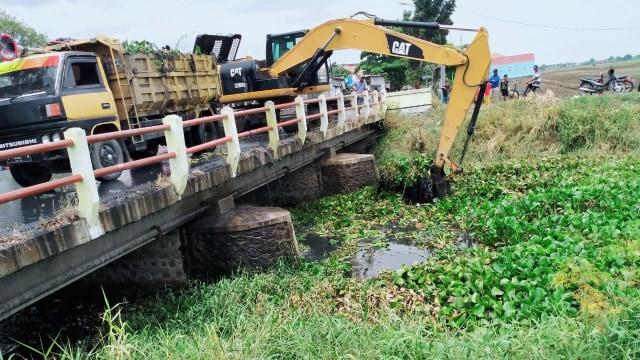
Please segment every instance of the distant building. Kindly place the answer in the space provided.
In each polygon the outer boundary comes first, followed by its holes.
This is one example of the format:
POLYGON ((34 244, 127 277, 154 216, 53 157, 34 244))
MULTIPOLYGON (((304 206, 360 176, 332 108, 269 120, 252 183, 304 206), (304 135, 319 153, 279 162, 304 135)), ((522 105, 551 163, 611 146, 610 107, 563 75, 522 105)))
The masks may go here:
POLYGON ((535 57, 533 53, 507 56, 494 53, 491 55, 492 59, 489 74, 490 76, 494 69, 498 69, 498 73, 502 78, 506 73, 509 78, 527 77, 533 75, 533 67, 535 64, 535 57))
POLYGON ((337 66, 339 66, 346 70, 350 73, 353 74, 355 73, 355 69, 359 64, 355 63, 357 64, 342 64, 337 66))
POLYGON ((384 77, 380 75, 366 75, 365 78, 369 87, 370 92, 376 91, 381 92, 385 91, 388 92, 390 91, 389 86, 390 88, 390 84, 387 84, 384 77))

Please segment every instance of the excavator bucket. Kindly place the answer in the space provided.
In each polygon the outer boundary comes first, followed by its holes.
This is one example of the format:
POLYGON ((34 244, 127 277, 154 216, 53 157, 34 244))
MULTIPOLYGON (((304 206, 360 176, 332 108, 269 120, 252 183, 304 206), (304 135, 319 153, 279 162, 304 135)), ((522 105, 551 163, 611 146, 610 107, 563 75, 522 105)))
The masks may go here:
POLYGON ((208 55, 214 54, 218 63, 223 63, 235 60, 239 47, 241 39, 241 34, 217 35, 201 34, 196 37, 193 52, 208 55))

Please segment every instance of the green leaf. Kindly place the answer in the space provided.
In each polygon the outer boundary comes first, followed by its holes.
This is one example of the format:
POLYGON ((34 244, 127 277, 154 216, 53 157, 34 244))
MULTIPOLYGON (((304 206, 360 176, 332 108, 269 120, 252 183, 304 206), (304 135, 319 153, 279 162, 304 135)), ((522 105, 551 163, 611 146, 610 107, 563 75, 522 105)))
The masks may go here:
POLYGON ((476 304, 471 310, 471 314, 475 315, 477 317, 483 317, 485 309, 484 305, 480 304, 476 304))
POLYGON ((471 301, 474 303, 478 303, 479 298, 479 294, 476 292, 474 292, 471 296, 471 301))
POLYGON ((516 312, 516 308, 514 304, 514 303, 508 301, 503 303, 503 308, 506 317, 510 317, 516 312))
POLYGON ((494 296, 501 296, 505 293, 503 291, 495 287, 494 286, 491 290, 491 294, 494 296))

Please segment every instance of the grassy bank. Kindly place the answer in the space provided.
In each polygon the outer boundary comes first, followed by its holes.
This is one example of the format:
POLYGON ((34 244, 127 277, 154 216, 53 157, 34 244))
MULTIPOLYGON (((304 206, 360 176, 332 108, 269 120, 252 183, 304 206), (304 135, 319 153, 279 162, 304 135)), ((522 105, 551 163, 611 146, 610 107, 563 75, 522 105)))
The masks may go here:
MULTIPOLYGON (((263 274, 241 274, 214 284, 195 284, 180 293, 167 292, 133 304, 111 304, 101 339, 89 339, 81 346, 60 344, 57 358, 78 359, 461 359, 626 359, 640 357, 640 298, 638 292, 640 256, 640 162, 637 151, 640 138, 640 98, 636 93, 623 96, 564 99, 541 97, 499 104, 483 110, 467 159, 465 172, 452 182, 453 195, 434 204, 407 205, 399 194, 366 188, 349 195, 330 197, 291 209, 295 225, 314 233, 329 236, 341 245, 340 250, 321 262, 304 262, 301 268, 280 267, 263 274), (428 261, 363 282, 346 276, 349 258, 363 238, 380 242, 401 237, 430 248, 433 255, 428 261), (461 240, 474 246, 460 247, 461 240)), ((444 109, 437 107, 423 118, 388 119, 388 135, 381 143, 377 154, 380 176, 404 181, 418 175, 433 156, 428 152, 437 145, 438 121, 444 109)), ((458 138, 457 150, 464 139, 458 138)))

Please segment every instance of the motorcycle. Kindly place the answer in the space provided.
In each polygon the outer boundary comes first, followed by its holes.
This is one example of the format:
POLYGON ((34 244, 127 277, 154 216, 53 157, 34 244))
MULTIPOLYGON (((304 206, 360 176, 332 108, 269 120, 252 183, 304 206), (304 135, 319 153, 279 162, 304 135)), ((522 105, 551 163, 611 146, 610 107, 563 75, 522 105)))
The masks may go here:
POLYGON ((625 92, 631 92, 634 88, 635 84, 634 77, 632 76, 628 76, 624 75, 626 76, 622 76, 616 77, 619 79, 618 80, 622 81, 622 82, 625 87, 624 93, 625 92))
POLYGON ((602 94, 604 91, 608 90, 614 93, 623 93, 626 91, 626 87, 622 80, 617 78, 614 73, 614 69, 609 69, 608 74, 608 78, 605 82, 604 78, 604 74, 602 72, 599 79, 590 78, 586 77, 580 78, 581 83, 578 89, 580 95, 602 94))

